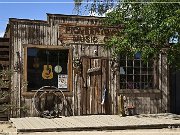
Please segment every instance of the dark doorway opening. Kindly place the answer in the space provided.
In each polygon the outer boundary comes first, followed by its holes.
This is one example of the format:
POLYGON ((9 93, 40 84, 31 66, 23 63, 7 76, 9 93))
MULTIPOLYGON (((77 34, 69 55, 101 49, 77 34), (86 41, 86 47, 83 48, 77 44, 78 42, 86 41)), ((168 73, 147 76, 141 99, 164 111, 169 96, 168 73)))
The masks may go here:
POLYGON ((172 69, 171 67, 170 72, 170 109, 171 113, 180 114, 180 70, 172 69))

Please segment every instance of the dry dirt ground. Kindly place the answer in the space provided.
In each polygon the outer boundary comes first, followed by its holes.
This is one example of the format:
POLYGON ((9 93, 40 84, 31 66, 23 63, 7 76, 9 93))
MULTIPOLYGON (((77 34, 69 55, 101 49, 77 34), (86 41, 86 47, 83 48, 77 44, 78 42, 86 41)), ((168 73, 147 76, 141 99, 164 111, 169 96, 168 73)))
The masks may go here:
POLYGON ((12 132, 16 132, 16 129, 8 122, 0 122, 0 134, 5 133, 12 132))
POLYGON ((59 132, 29 132, 17 133, 15 128, 9 123, 0 123, 0 135, 18 135, 16 134, 23 135, 180 135, 180 128, 174 128, 156 129, 147 129, 129 130, 122 130, 104 131, 81 131, 59 132))

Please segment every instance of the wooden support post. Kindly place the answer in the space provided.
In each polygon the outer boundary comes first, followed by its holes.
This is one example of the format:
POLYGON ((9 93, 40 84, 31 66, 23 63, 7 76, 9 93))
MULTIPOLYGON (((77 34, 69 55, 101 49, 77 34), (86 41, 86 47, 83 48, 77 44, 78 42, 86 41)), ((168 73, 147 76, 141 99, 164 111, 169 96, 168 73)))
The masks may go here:
POLYGON ((119 105, 118 110, 118 114, 122 116, 125 116, 124 103, 123 96, 121 94, 119 97, 118 95, 118 99, 119 103, 118 101, 119 104, 118 107, 119 105))

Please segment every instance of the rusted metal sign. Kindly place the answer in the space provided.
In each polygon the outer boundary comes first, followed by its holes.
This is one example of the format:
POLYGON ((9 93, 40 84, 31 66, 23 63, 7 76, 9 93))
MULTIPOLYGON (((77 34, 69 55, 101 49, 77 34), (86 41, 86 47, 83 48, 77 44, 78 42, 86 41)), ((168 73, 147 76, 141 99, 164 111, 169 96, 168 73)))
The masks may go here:
POLYGON ((96 25, 90 25, 72 24, 60 24, 59 28, 60 32, 59 40, 63 43, 76 43, 93 44, 104 44, 108 39, 109 38, 114 35, 118 33, 119 30, 120 32, 120 27, 108 27, 96 25))

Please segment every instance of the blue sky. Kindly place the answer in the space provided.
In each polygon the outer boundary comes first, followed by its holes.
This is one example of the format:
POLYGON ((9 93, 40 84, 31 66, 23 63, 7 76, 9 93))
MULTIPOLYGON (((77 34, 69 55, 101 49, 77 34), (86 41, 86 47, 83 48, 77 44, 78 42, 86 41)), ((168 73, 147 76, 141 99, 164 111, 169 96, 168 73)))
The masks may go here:
POLYGON ((3 36, 6 26, 8 22, 9 18, 19 18, 28 19, 43 20, 47 20, 47 18, 46 13, 59 14, 75 14, 74 9, 74 5, 73 0, 0 0, 0 37, 3 36), (15 2, 43 2, 41 3, 14 3, 15 2), (60 3, 42 3, 44 2, 62 2, 60 3), (9 3, 12 2, 14 2, 13 3, 9 3))

